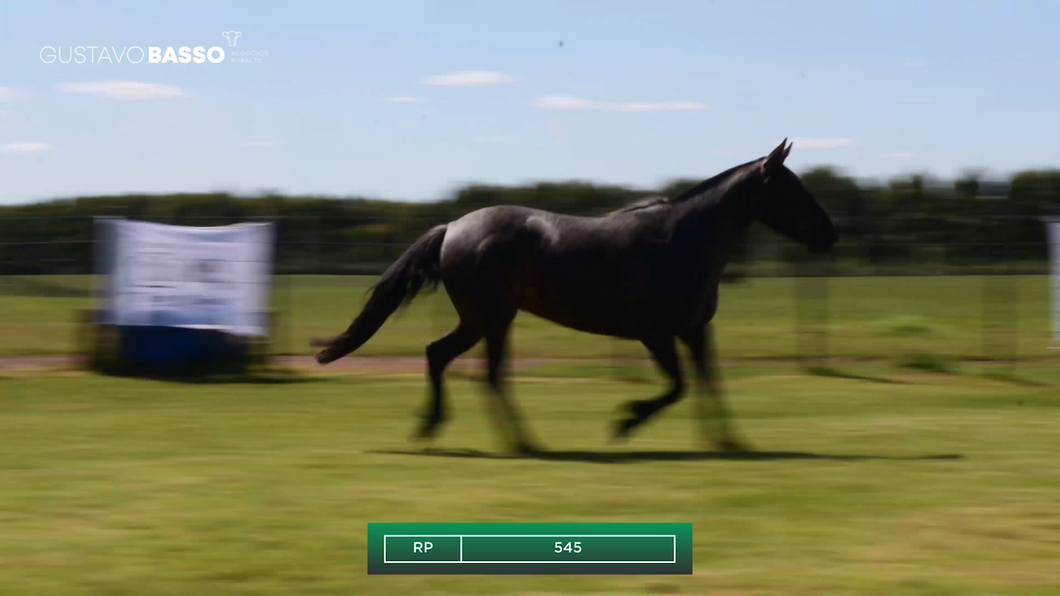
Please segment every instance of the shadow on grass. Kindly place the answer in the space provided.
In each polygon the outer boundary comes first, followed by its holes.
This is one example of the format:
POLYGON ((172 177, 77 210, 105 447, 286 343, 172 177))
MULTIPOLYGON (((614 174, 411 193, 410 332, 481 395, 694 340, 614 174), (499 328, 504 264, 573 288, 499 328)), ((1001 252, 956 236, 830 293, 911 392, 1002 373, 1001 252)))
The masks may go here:
POLYGON ((896 364, 899 368, 928 373, 952 375, 957 375, 958 373, 955 369, 953 363, 946 359, 933 355, 920 353, 916 353, 900 358, 896 364))
POLYGON ((545 461, 615 464, 619 463, 703 461, 803 461, 808 460, 831 461, 935 461, 964 459, 960 454, 943 454, 908 456, 868 455, 856 454, 825 454, 805 452, 757 451, 735 453, 700 451, 636 451, 624 452, 564 450, 560 451, 545 450, 527 454, 512 454, 494 453, 473 449, 455 449, 427 448, 422 450, 377 450, 365 452, 373 454, 476 459, 531 459, 545 461))
POLYGON ((829 366, 810 366, 805 369, 806 373, 811 375, 824 377, 863 381, 886 384, 908 384, 908 382, 900 380, 883 377, 864 375, 839 370, 829 366))
POLYGON ((990 371, 982 374, 983 378, 1012 384, 1021 386, 1042 388, 1043 387, 1053 387, 1051 383, 1037 381, 1020 377, 1015 374, 1007 372, 1002 372, 990 371))

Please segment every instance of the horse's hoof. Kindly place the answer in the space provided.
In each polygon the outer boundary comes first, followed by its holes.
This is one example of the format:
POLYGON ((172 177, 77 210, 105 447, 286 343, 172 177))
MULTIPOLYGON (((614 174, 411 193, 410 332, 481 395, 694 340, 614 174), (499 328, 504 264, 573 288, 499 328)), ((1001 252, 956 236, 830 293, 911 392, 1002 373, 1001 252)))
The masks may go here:
POLYGON ((434 439, 438 433, 443 421, 441 418, 425 418, 411 438, 415 441, 429 441, 434 439))
POLYGON ((751 447, 745 443, 730 438, 722 440, 718 444, 718 448, 721 452, 733 454, 745 453, 749 453, 753 451, 751 447))
POLYGON ((612 442, 619 442, 627 440, 632 431, 640 422, 640 420, 635 418, 628 418, 617 421, 614 425, 612 437, 612 442))
POLYGON ((618 408, 619 419, 613 423, 612 438, 612 442, 620 442, 626 440, 635 428, 641 424, 644 420, 644 415, 642 411, 644 401, 631 401, 621 404, 618 408))
POLYGON ((513 448, 513 453, 518 456, 527 457, 537 456, 545 452, 543 451, 545 450, 529 442, 522 442, 517 444, 513 448))

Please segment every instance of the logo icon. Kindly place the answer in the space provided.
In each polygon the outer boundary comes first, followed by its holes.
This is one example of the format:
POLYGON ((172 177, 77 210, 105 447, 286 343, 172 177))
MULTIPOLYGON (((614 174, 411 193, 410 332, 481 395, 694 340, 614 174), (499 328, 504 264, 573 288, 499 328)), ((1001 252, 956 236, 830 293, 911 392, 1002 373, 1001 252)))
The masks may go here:
POLYGON ((221 33, 226 39, 230 47, 236 47, 238 38, 243 34, 237 31, 226 31, 221 33))

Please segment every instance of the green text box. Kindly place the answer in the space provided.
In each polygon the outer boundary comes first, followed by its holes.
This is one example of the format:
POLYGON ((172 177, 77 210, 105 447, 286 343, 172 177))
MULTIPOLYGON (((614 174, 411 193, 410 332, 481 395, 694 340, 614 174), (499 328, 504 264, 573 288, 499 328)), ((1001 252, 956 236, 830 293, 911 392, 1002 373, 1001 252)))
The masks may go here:
POLYGON ((369 523, 367 528, 368 572, 372 574, 692 574, 692 523, 369 523), (432 549, 407 555, 417 542, 432 541, 432 549))

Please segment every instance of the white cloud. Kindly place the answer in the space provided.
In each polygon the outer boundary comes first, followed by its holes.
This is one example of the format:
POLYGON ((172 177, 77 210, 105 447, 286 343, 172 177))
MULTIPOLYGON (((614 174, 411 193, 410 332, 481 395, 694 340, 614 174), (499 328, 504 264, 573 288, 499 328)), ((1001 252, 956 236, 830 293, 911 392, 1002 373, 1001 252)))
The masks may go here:
POLYGON ((496 143, 511 142, 517 140, 515 137, 501 136, 483 136, 476 139, 477 141, 482 142, 496 143))
POLYGON ((8 102, 13 101, 19 97, 20 93, 16 89, 9 87, 0 86, 0 101, 8 102))
POLYGON ((901 97, 897 100, 901 102, 912 103, 923 103, 934 102, 936 98, 930 97, 918 96, 920 97, 901 97))
POLYGON ((614 103, 602 102, 582 98, 567 96, 549 96, 535 100, 534 105, 544 109, 567 110, 594 110, 639 113, 647 113, 671 111, 689 111, 706 109, 706 104, 688 101, 614 103))
POLYGON ((407 103, 418 102, 425 101, 421 98, 409 96, 395 96, 384 99, 386 101, 396 103, 407 103))
POLYGON ((592 101, 585 99, 567 96, 550 96, 535 100, 534 105, 547 109, 598 109, 598 104, 592 101))
POLYGON ((856 139, 841 137, 834 137, 830 138, 792 138, 791 141, 795 149, 808 150, 823 150, 852 145, 856 143, 856 139))
POLYGON ((614 104, 609 108, 617 111, 628 112, 636 112, 645 113, 667 111, 689 111, 706 109, 706 105, 694 102, 686 101, 669 101, 671 102, 641 103, 632 103, 614 104))
POLYGON ((272 147, 276 145, 276 143, 272 141, 248 141, 243 144, 248 147, 272 147))
POLYGON ((909 151, 892 151, 892 152, 883 153, 883 157, 891 159, 907 159, 911 158, 916 157, 916 153, 909 151))
POLYGON ((187 92, 177 87, 167 85, 129 81, 98 81, 94 82, 64 83, 59 87, 64 93, 91 95, 121 100, 156 100, 188 95, 187 92))
POLYGON ((50 145, 42 142, 15 142, 0 146, 1 151, 15 153, 31 153, 45 151, 50 149, 50 145))
POLYGON ((486 71, 460 71, 442 75, 437 75, 425 77, 421 82, 425 84, 437 86, 478 86, 491 85, 514 82, 517 79, 505 73, 486 71))

